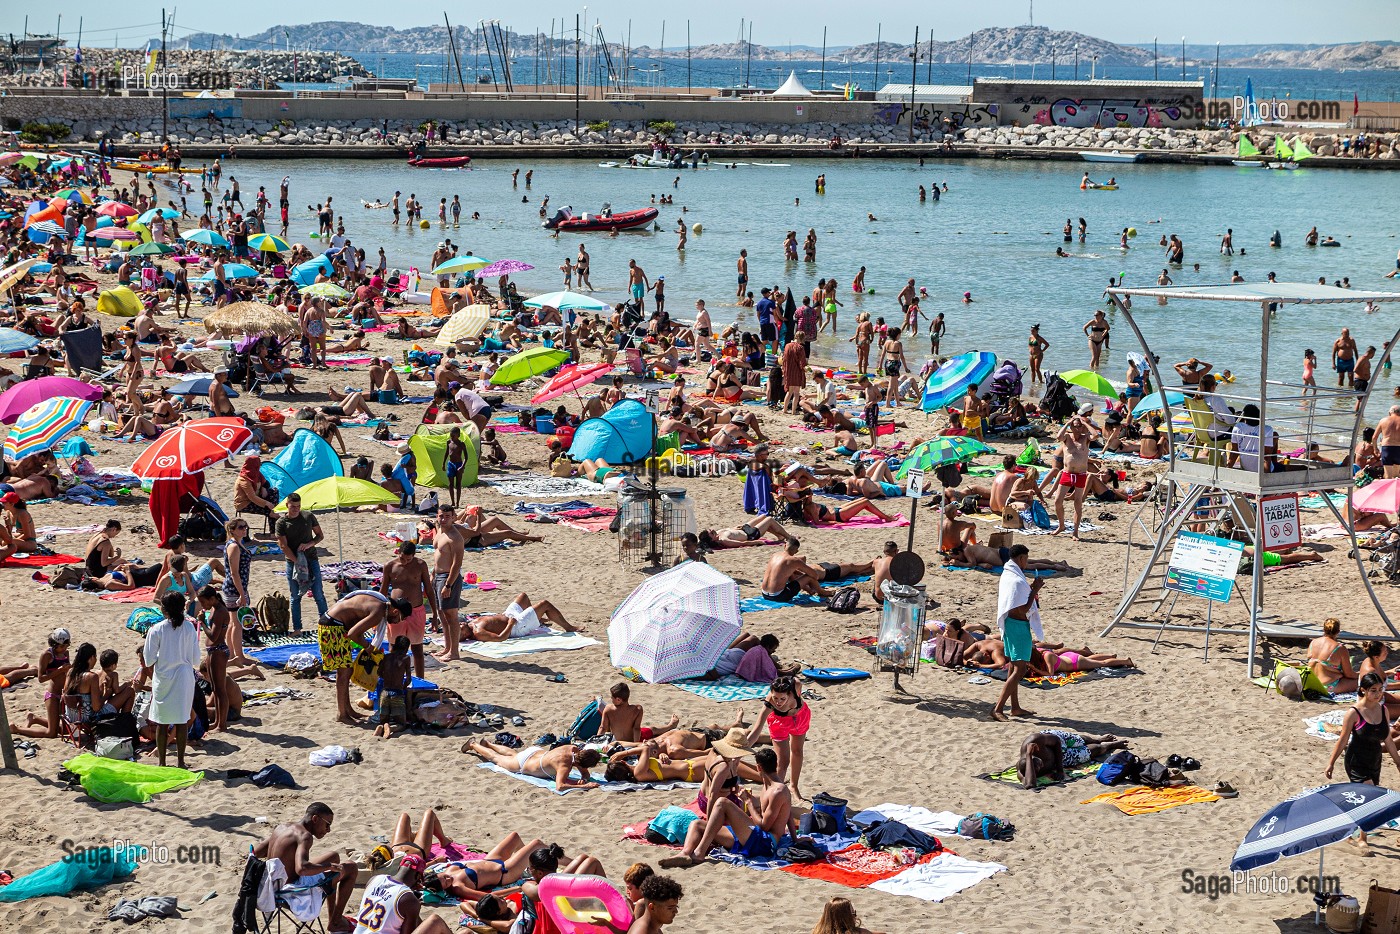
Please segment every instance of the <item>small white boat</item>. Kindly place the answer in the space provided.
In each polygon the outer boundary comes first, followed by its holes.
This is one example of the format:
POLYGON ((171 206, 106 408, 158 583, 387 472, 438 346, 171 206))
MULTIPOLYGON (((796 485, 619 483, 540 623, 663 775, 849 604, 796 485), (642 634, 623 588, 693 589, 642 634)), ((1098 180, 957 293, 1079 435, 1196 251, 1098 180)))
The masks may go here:
POLYGON ((627 161, 628 167, 668 169, 675 168, 674 162, 655 152, 648 154, 639 153, 630 157, 627 161))
POLYGON ((1104 163, 1133 163, 1138 161, 1140 154, 1136 153, 1123 153, 1117 150, 1110 151, 1080 151, 1079 154, 1084 161, 1104 163))
POLYGON ((1232 164, 1238 167, 1248 167, 1255 168, 1264 167, 1265 163, 1259 160, 1243 160, 1238 159, 1232 160, 1232 164))

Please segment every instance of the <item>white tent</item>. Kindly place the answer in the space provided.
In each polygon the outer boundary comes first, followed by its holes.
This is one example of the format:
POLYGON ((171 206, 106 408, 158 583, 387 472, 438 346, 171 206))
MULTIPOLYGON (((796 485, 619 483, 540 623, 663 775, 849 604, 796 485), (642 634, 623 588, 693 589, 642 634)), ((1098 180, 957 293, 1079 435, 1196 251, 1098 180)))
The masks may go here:
POLYGON ((786 97, 809 97, 814 95, 796 76, 795 71, 790 71, 789 77, 780 88, 773 92, 773 96, 786 97))

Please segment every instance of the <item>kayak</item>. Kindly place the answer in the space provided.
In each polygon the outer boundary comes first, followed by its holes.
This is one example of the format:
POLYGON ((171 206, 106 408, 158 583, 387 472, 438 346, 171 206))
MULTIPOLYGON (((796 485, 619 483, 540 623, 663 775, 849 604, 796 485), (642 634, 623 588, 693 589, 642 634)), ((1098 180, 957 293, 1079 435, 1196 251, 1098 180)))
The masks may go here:
POLYGON ((658 215, 658 208, 648 207, 629 211, 617 212, 607 215, 587 213, 575 217, 568 209, 563 209, 552 218, 543 222, 542 226, 546 229, 575 232, 623 230, 649 225, 658 215))
MULTIPOLYGON (((169 166, 127 162, 113 162, 113 169, 121 171, 129 171, 143 173, 164 174, 176 171, 169 166)), ((202 169, 186 167, 179 170, 180 174, 198 174, 202 169)))
POLYGON ((427 168, 456 168, 468 166, 471 161, 471 156, 461 156, 426 158, 410 158, 407 163, 409 166, 427 168))

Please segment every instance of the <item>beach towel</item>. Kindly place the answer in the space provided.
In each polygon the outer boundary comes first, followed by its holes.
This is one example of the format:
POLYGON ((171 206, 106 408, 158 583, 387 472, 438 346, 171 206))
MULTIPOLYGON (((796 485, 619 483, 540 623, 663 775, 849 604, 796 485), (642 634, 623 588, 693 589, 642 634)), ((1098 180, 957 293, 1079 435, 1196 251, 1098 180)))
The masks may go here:
MULTIPOLYGON (((702 784, 677 781, 649 783, 625 782, 600 782, 596 776, 590 776, 590 780, 599 782, 599 790, 615 792, 650 790, 672 790, 681 788, 698 790, 702 784)), ((564 795, 568 793, 589 790, 581 788, 573 788, 559 789, 553 780, 511 772, 491 763, 482 762, 477 767, 502 774, 542 789, 548 790, 557 795, 564 795)))
MULTIPOLYGON (((1311 510, 1319 510, 1327 508, 1322 494, 1314 493, 1303 497, 1300 501, 1300 508, 1311 510)), ((1339 506, 1347 502, 1349 494, 1328 492, 1324 495, 1333 503, 1339 506)))
POLYGON ((608 530, 617 511, 612 510, 610 515, 604 515, 578 518, 568 517, 558 517, 557 525, 565 526, 583 532, 598 532, 608 530))
POLYGON ((15 879, 7 885, 0 887, 0 903, 14 903, 37 897, 67 895, 76 891, 93 889, 132 875, 137 865, 132 849, 124 848, 120 850, 108 847, 97 851, 84 851, 82 859, 63 859, 15 879))
POLYGON ((504 496, 518 498, 554 498, 601 495, 607 492, 602 484, 598 484, 577 478, 560 478, 540 476, 519 476, 500 480, 482 480, 480 484, 491 487, 496 492, 504 496))
POLYGON ((694 679, 688 679, 669 682, 674 686, 700 697, 723 703, 761 699, 767 697, 770 687, 768 683, 745 682, 732 675, 713 681, 694 679))
POLYGON ((467 641, 462 643, 461 650, 483 658, 502 659, 550 651, 567 651, 580 649, 599 644, 598 640, 590 638, 579 633, 560 633, 551 631, 535 635, 529 635, 498 642, 487 642, 467 641))
MULTIPOLYGON (((773 601, 763 598, 762 594, 740 599, 740 612, 761 612, 795 606, 821 607, 825 605, 818 597, 803 593, 796 596, 792 601, 786 602, 773 601)), ((859 575, 823 583, 825 587, 833 590, 871 580, 871 575, 859 575)), ((770 544, 766 540, 749 544, 770 544)))
POLYGON ((890 894, 912 897, 927 901, 939 902, 1005 870, 1005 866, 997 863, 972 861, 950 852, 943 852, 892 877, 876 881, 867 887, 890 894))
POLYGON ((35 534, 38 538, 53 537, 64 535, 93 534, 102 531, 104 526, 100 524, 67 527, 63 526, 41 526, 35 529, 35 534))
POLYGON ((1341 726, 1349 710, 1344 709, 1339 709, 1303 719, 1307 735, 1325 742, 1335 743, 1340 733, 1341 726), (1334 729, 1328 730, 1329 725, 1334 729))
POLYGON ((155 766, 99 757, 87 752, 63 763, 64 768, 80 776, 83 788, 92 797, 105 803, 123 802, 146 803, 156 794, 191 786, 202 780, 204 773, 177 768, 155 766))
MULTIPOLYGON (((899 856, 885 851, 873 850, 861 844, 857 843, 829 853, 824 861, 794 864, 783 867, 783 871, 805 878, 815 879, 853 888, 866 888, 881 880, 891 878, 910 868, 913 864, 907 863, 899 856)), ((935 854, 926 854, 923 859, 931 859, 935 854)))
MULTIPOLYGON (((1066 784, 1097 774, 1099 763, 1092 762, 1083 766, 1073 767, 1065 769, 1066 777, 1064 781, 1053 781, 1047 776, 1038 777, 1036 788, 1027 790, 1037 791, 1056 785, 1066 784)), ((1021 787, 1023 783, 1017 773, 1015 764, 1005 769, 983 773, 974 777, 986 780, 1021 787)))
POLYGON ((1133 816, 1158 812, 1184 805, 1215 802, 1221 800, 1219 796, 1200 786, 1188 785, 1175 787, 1152 788, 1140 786, 1104 793, 1080 802, 1080 804, 1109 803, 1126 815, 1133 816))
POLYGON ((845 529, 858 528, 863 529, 905 527, 909 525, 908 517, 901 515, 895 516, 888 520, 883 520, 876 516, 863 514, 842 522, 824 523, 809 523, 813 529, 845 529))
POLYGON ((595 508, 594 504, 581 500, 572 500, 558 503, 534 502, 522 501, 515 504, 514 511, 522 514, 549 515, 577 510, 583 510, 595 508))
MULTIPOLYGON (((1054 528, 1038 528, 1027 522, 1024 528, 1017 530, 1018 534, 1031 536, 1042 535, 1050 535, 1054 534, 1054 528)), ((1083 532, 1098 531, 1100 527, 1086 521, 1079 524, 1078 531, 1083 532)), ((1074 527, 1071 514, 1066 517, 1066 530, 1071 531, 1074 527)), ((1000 517, 992 517, 989 521, 1000 523, 1000 517)), ((1023 512, 1023 519, 1026 514, 1023 512)))
POLYGON ((140 603, 153 602, 155 593, 155 586, 134 588, 126 591, 115 591, 99 595, 99 599, 111 602, 122 603, 140 603))
POLYGON ((849 819, 852 824, 866 826, 884 820, 894 820, 921 832, 939 837, 959 837, 959 826, 964 816, 949 811, 933 812, 927 808, 889 803, 884 803, 861 811, 849 819))
POLYGON ((319 662, 321 656, 314 634, 295 634, 306 641, 284 643, 259 649, 251 649, 244 652, 251 658, 261 664, 277 668, 283 668, 292 656, 301 653, 310 653, 319 662))
POLYGON ((44 555, 14 554, 0 563, 0 568, 33 568, 57 565, 74 564, 80 564, 82 559, 76 556, 63 554, 44 555))
POLYGON ((1348 537, 1349 533, 1346 527, 1335 523, 1328 524, 1306 524, 1302 526, 1303 537, 1312 540, 1331 538, 1348 537))

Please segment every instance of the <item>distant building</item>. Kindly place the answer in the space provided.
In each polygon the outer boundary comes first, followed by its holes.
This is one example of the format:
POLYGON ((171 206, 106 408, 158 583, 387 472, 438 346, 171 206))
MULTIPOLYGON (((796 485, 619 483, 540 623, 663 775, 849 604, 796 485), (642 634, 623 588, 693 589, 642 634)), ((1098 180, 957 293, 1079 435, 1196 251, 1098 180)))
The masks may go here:
POLYGON ((1115 128, 1119 126, 1193 128, 1202 126, 1204 119, 1204 81, 1128 81, 1109 79, 1081 80, 1031 80, 1000 78, 975 78, 971 97, 980 104, 996 105, 1001 124, 1028 126, 1034 124, 1063 126, 1115 128))
MULTIPOLYGON (((974 88, 969 85, 939 85, 917 84, 912 89, 913 103, 952 104, 961 104, 971 101, 974 88)), ((888 84, 875 91, 875 100, 879 102, 907 103, 911 101, 911 86, 907 84, 888 84)))
POLYGON ((31 35, 21 39, 15 39, 11 34, 8 39, 8 54, 6 58, 10 71, 21 71, 51 66, 55 58, 55 50, 66 47, 66 40, 52 36, 31 35))

